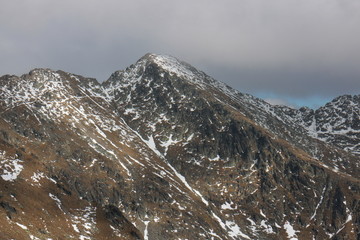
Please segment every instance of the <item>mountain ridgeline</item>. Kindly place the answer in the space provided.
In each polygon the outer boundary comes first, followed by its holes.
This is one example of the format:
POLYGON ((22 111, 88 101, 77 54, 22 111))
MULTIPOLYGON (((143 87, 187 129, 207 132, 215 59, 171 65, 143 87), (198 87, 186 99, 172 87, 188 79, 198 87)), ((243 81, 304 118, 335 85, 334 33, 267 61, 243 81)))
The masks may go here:
POLYGON ((188 239, 360 239, 360 96, 342 96, 316 110, 306 108, 294 109, 283 106, 273 106, 260 99, 239 92, 199 71, 190 65, 170 56, 148 54, 126 69, 113 73, 107 81, 100 83, 93 79, 51 69, 36 69, 20 77, 7 75, 0 78, 0 227, 0 239, 138 239, 153 240, 188 239))

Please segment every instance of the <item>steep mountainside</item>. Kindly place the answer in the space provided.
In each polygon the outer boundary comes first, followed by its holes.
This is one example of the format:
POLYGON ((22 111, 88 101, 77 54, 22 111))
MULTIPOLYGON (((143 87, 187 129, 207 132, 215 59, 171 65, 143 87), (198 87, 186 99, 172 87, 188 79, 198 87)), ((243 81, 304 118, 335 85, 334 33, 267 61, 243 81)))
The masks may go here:
POLYGON ((360 239, 360 203, 359 158, 343 150, 343 145, 330 141, 326 143, 309 135, 306 120, 300 121, 295 110, 271 106, 261 100, 234 90, 175 58, 148 53, 135 64, 124 70, 116 72, 102 85, 95 80, 68 73, 46 69, 37 69, 20 77, 6 75, 0 78, 0 211, 0 239, 251 239, 360 239))

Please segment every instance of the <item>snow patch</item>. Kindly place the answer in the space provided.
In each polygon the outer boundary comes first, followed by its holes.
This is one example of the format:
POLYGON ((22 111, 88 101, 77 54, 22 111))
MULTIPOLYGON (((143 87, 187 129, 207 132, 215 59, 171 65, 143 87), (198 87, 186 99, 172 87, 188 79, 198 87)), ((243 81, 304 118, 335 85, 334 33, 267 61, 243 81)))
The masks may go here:
POLYGON ((263 227, 265 232, 269 234, 273 234, 274 233, 273 229, 270 225, 266 224, 266 221, 264 220, 262 220, 260 224, 261 227, 263 227))
POLYGON ((35 173, 31 176, 31 180, 36 183, 40 183, 38 182, 43 178, 45 178, 45 176, 43 172, 33 172, 35 173))
POLYGON ((93 231, 96 231, 96 207, 93 207, 89 206, 84 209, 77 209, 74 215, 71 216, 72 224, 71 224, 75 232, 80 233, 79 239, 88 240, 94 239, 92 238, 93 231))
POLYGON ((26 226, 16 222, 14 223, 24 230, 28 230, 28 228, 26 226))
POLYGON ((59 198, 54 195, 50 193, 49 192, 49 197, 55 201, 56 203, 56 204, 61 211, 63 211, 62 207, 61 206, 62 203, 61 202, 59 198))
POLYGON ((172 145, 176 144, 177 143, 181 141, 173 140, 173 136, 171 133, 170 136, 169 136, 167 141, 165 142, 163 142, 160 144, 163 148, 164 146, 164 153, 166 156, 169 147, 172 145))
POLYGON ((149 240, 148 231, 148 226, 150 222, 151 221, 144 221, 145 226, 144 233, 144 240, 149 240))
POLYGON ((241 238, 251 239, 250 237, 242 232, 241 231, 240 227, 234 222, 230 221, 226 221, 226 225, 230 230, 228 232, 230 237, 232 237, 236 239, 238 238, 236 237, 243 237, 241 238))
POLYGON ((1 176, 3 180, 8 181, 15 181, 23 169, 23 165, 20 164, 24 161, 14 158, 5 158, 5 152, 0 152, 0 171, 2 170, 1 176))
POLYGON ((225 203, 221 205, 221 209, 224 210, 235 210, 237 209, 230 206, 235 203, 231 202, 231 203, 226 202, 225 203))
POLYGON ((214 158, 209 158, 209 161, 219 161, 220 160, 220 156, 218 155, 214 158))
POLYGON ((284 225, 284 228, 288 235, 289 239, 290 240, 298 240, 297 235, 296 237, 296 232, 292 226, 287 220, 284 225))

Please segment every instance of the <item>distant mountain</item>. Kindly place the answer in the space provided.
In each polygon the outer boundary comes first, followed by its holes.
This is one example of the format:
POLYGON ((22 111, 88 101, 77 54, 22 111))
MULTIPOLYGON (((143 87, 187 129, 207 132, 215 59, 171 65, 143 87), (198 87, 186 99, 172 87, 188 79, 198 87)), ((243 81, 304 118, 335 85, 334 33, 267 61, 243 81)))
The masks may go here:
POLYGON ((126 69, 114 73, 102 85, 95 80, 64 72, 47 69, 36 69, 20 77, 7 75, 0 78, 0 211, 0 239, 244 239, 360 239, 360 219, 359 116, 359 96, 341 96, 317 110, 302 108, 298 110, 269 104, 248 94, 243 94, 212 78, 188 64, 169 56, 148 54, 126 69))
POLYGON ((331 143, 356 155, 360 155, 360 95, 350 96, 352 95, 345 95, 336 98, 322 107, 316 110, 314 110, 307 108, 293 109, 284 107, 280 107, 284 112, 287 115, 295 122, 299 125, 305 128, 310 136, 317 138, 325 142, 331 143))

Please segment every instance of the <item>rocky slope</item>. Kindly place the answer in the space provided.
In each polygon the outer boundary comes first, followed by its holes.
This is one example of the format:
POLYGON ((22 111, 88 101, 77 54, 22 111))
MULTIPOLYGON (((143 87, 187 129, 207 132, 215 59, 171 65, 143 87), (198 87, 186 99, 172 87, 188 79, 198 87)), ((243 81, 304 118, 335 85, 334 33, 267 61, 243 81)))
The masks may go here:
POLYGON ((59 71, 36 69, 21 77, 7 76, 0 77, 0 208, 1 238, 8 239, 360 239, 360 190, 358 157, 345 151, 341 144, 336 146, 312 137, 303 123, 294 120, 288 109, 272 106, 259 99, 240 93, 213 79, 189 65, 171 57, 148 54, 125 70, 116 72, 101 85, 95 80, 59 71))

